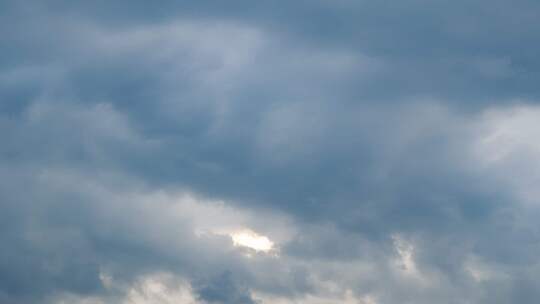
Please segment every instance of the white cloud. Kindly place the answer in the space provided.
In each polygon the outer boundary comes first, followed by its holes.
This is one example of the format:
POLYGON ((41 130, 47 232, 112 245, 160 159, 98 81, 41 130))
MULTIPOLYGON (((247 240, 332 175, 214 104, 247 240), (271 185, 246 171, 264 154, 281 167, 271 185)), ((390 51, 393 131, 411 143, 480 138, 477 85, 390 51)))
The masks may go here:
POLYGON ((188 282, 171 274, 165 273, 159 273, 157 274, 149 275, 142 278, 128 290, 124 300, 122 300, 122 304, 194 304, 199 303, 196 298, 190 285, 188 282))
POLYGON ((464 264, 464 268, 476 282, 480 283, 488 281, 506 279, 509 277, 500 269, 499 269, 494 265, 490 265, 480 257, 474 255, 470 255, 467 259, 464 264))
POLYGON ((290 298, 278 297, 261 293, 254 293, 253 298, 265 304, 376 304, 378 303, 374 297, 370 295, 359 296, 355 295, 353 291, 349 289, 347 289, 341 293, 334 295, 320 295, 308 294, 301 297, 295 298, 290 298))
POLYGON ((144 275, 133 281, 130 285, 126 286, 121 283, 116 281, 111 276, 106 275, 108 283, 106 287, 109 290, 113 290, 116 292, 111 295, 91 296, 84 296, 73 294, 65 294, 57 295, 52 299, 52 303, 57 304, 156 304, 196 304, 200 303, 189 282, 183 278, 167 272, 158 272, 144 275))
POLYGON ((540 181, 540 128, 540 106, 534 105, 517 104, 512 106, 492 108, 484 112, 475 126, 476 130, 475 134, 476 138, 473 145, 473 155, 482 169, 487 171, 490 175, 507 184, 518 194, 523 202, 536 202, 540 196, 538 185, 540 181))

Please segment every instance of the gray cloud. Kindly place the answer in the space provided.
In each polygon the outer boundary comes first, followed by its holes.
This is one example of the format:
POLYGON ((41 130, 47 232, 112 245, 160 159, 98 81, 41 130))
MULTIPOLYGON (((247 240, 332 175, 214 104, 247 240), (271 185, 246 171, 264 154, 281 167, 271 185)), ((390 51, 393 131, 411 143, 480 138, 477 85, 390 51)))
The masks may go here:
POLYGON ((337 1, 255 3, 242 1, 224 3, 167 1, 151 6, 140 1, 93 2, 37 1, 1 3, 0 79, 0 228, 0 301, 12 303, 164 303, 175 302, 230 303, 533 303, 537 297, 538 265, 537 185, 538 73, 538 5, 532 1, 477 1, 467 3, 411 1, 397 3, 337 1), (239 229, 251 229, 276 243, 271 254, 235 246, 233 235, 239 229))

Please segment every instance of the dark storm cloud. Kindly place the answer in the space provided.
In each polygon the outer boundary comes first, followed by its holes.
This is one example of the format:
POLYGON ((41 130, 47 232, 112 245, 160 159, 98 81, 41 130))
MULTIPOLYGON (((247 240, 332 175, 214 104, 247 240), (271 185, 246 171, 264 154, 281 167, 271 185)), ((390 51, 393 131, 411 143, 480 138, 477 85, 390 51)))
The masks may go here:
POLYGON ((215 278, 212 279, 205 283, 199 283, 198 293, 205 302, 212 303, 228 303, 251 304, 255 303, 249 293, 248 289, 243 290, 242 288, 237 286, 232 280, 230 272, 224 272, 224 273, 215 278))
MULTIPOLYGON (((362 1, 312 1, 257 3, 246 1, 236 1, 232 3, 216 3, 212 1, 185 2, 165 1, 156 6, 138 1, 94 2, 87 4, 74 3, 69 1, 50 1, 46 3, 12 5, 26 13, 21 16, 45 22, 32 15, 35 11, 85 20, 93 20, 110 28, 126 27, 160 23, 180 19, 199 19, 205 22, 226 21, 246 24, 279 33, 283 39, 296 41, 314 48, 335 47, 384 58, 389 67, 380 77, 373 77, 364 83, 350 80, 353 87, 348 93, 357 98, 383 99, 394 99, 409 95, 427 95, 439 97, 451 97, 455 100, 480 101, 488 102, 495 98, 520 96, 525 97, 539 96, 535 80, 538 76, 538 64, 534 57, 539 47, 536 37, 538 30, 538 4, 533 1, 492 1, 488 3, 478 0, 460 4, 449 1, 414 1, 388 2, 362 1)), ((26 39, 17 39, 19 43, 35 43, 44 37, 31 36, 26 39)), ((52 41, 59 37, 51 34, 46 36, 52 41)), ((43 56, 41 51, 33 56, 43 56)))
MULTIPOLYGON (((536 148, 520 145, 500 151, 495 147, 478 157, 474 153, 490 139, 503 146, 516 144, 490 128, 498 124, 484 114, 495 107, 504 113, 495 119, 503 120, 522 104, 533 106, 539 100, 538 23, 540 8, 535 1, 474 1, 463 3, 447 1, 331 1, 259 2, 164 1, 154 6, 142 1, 96 1, 87 3, 68 1, 1 2, 0 114, 1 220, 0 300, 18 303, 50 301, 63 292, 85 296, 107 296, 103 273, 113 274, 119 295, 140 276, 165 269, 190 281, 199 299, 211 303, 256 303, 255 290, 265 296, 310 301, 309 296, 336 297, 329 285, 336 284, 359 298, 373 296, 377 303, 399 303, 405 299, 415 303, 508 302, 531 303, 536 296, 536 275, 537 253, 540 233, 533 220, 538 208, 523 203, 536 174, 518 174, 520 185, 503 177, 514 168, 522 168, 511 149, 525 149, 524 158, 534 162, 536 148), (180 209, 187 216, 176 219, 174 194, 163 203, 146 204, 159 191, 195 193, 198 199, 223 200, 233 208, 268 214, 284 214, 294 219, 277 259, 261 256, 246 260, 223 235, 196 237, 192 231, 217 220, 201 207, 180 209), (388 266, 401 258, 405 275, 388 266), (407 259, 408 249, 414 251, 414 268, 407 259), (502 164, 489 162, 491 154, 503 159, 502 164)), ((253 214, 242 217, 243 224, 276 234, 277 225, 259 224, 253 214)), ((238 220, 235 211, 222 216, 228 225, 238 220)), ((536 128, 518 121, 517 128, 536 128)))

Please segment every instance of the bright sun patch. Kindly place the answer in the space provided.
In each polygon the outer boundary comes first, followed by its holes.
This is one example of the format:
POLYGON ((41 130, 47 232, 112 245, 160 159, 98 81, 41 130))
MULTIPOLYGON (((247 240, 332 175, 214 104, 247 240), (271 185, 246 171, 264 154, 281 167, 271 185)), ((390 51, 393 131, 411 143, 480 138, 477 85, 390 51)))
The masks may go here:
POLYGON ((248 229, 236 231, 229 234, 233 241, 233 246, 245 247, 250 248, 258 252, 265 252, 265 253, 269 252, 274 248, 274 244, 268 237, 260 235, 248 229))

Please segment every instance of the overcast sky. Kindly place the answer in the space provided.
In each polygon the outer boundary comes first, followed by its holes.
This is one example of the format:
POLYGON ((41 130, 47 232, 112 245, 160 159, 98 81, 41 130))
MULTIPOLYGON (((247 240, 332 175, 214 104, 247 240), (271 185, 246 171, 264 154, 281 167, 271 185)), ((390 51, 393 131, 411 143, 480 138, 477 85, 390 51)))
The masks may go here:
POLYGON ((0 304, 474 304, 539 303, 540 285, 540 2, 536 0, 316 0, 260 1, 24 0, 0 0, 0 304))

